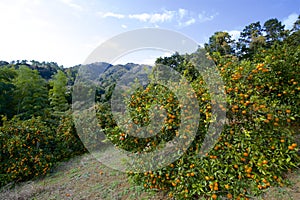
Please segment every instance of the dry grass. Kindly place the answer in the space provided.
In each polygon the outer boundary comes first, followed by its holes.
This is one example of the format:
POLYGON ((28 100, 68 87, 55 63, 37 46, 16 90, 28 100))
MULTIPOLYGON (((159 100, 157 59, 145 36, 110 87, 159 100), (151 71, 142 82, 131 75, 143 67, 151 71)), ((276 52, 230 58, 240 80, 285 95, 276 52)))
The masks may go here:
MULTIPOLYGON (((60 163, 50 174, 45 177, 35 180, 19 184, 13 188, 5 187, 0 190, 0 200, 25 200, 29 199, 34 200, 46 200, 57 199, 76 200, 95 199, 99 200, 103 199, 116 200, 123 200, 127 199, 131 200, 136 199, 140 200, 143 199, 163 200, 167 199, 166 193, 158 192, 144 192, 142 186, 134 186, 128 182, 129 180, 124 173, 111 169, 98 162, 91 154, 87 154, 74 158, 69 161, 60 163)), ((254 199, 257 200, 296 200, 300 199, 300 168, 288 174, 287 178, 290 182, 290 184, 284 187, 271 187, 262 195, 254 199)))
POLYGON ((300 169, 299 169, 292 172, 287 175, 287 180, 289 180, 289 184, 287 186, 281 187, 272 187, 267 190, 263 195, 257 198, 257 200, 299 200, 300 198, 300 169))
POLYGON ((71 199, 75 200, 96 199, 118 199, 122 200, 129 199, 165 199, 163 193, 143 192, 141 187, 130 184, 125 174, 121 172, 113 170, 101 164, 90 154, 85 154, 85 155, 77 157, 67 162, 62 163, 50 174, 43 178, 36 180, 22 183, 11 189, 7 187, 2 189, 0 192, 0 199, 3 200, 43 199, 48 200, 53 199, 71 199))

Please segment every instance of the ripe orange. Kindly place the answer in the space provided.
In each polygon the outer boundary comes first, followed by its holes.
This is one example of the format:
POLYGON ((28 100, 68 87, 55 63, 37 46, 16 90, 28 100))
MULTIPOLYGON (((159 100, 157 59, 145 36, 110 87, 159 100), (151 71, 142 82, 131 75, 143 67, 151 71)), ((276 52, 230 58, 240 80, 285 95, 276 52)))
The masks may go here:
POLYGON ((258 189, 262 189, 262 185, 258 185, 258 187, 257 185, 258 189))
POLYGON ((252 172, 252 168, 251 167, 246 170, 247 173, 251 173, 252 172))
POLYGON ((274 150, 275 148, 274 144, 272 147, 271 145, 271 149, 274 150))
POLYGON ((228 199, 232 199, 232 194, 228 193, 227 196, 228 199))
POLYGON ((290 150, 294 150, 294 147, 292 146, 288 146, 289 151, 290 150))
POLYGON ((294 143, 292 145, 294 148, 298 146, 296 145, 298 144, 294 143))
POLYGON ((215 194, 214 194, 210 197, 213 199, 217 199, 217 195, 215 194))
POLYGON ((267 160, 263 160, 262 162, 263 164, 267 164, 269 162, 267 160))

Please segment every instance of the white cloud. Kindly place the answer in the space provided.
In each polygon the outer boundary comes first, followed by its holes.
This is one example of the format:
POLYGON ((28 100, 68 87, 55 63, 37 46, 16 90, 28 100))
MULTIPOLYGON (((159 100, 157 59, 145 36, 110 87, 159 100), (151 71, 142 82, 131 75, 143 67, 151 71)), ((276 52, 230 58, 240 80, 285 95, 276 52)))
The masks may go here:
POLYGON ((75 1, 71 0, 60 0, 61 2, 70 7, 74 9, 82 11, 83 9, 84 8, 80 5, 73 2, 75 1))
POLYGON ((290 14, 287 18, 284 19, 282 23, 285 25, 285 28, 290 30, 292 29, 295 22, 298 18, 298 14, 294 13, 290 14))
POLYGON ((127 25, 123 24, 120 26, 125 29, 127 28, 127 25))
POLYGON ((125 15, 117 13, 109 12, 104 13, 100 12, 97 13, 100 17, 105 18, 110 17, 114 18, 121 19, 125 18, 125 15))
POLYGON ((185 17, 187 15, 188 11, 185 9, 180 8, 178 11, 179 18, 181 19, 185 17))
POLYGON ((156 13, 152 15, 151 14, 150 22, 153 23, 159 23, 157 22, 162 23, 167 21, 171 21, 174 16, 174 13, 176 12, 172 11, 164 11, 164 13, 160 14, 161 13, 156 13))
POLYGON ((191 18, 191 19, 185 22, 184 23, 185 26, 189 26, 195 23, 197 21, 193 18, 191 18))
POLYGON ((136 14, 130 14, 128 17, 131 19, 136 19, 143 22, 156 23, 162 23, 173 20, 174 15, 174 11, 165 11, 162 13, 156 13, 152 14, 148 13, 136 14))
POLYGON ((151 15, 147 13, 142 13, 144 14, 130 14, 128 17, 131 19, 136 19, 140 21, 144 22, 148 21, 151 17, 151 15))
MULTIPOLYGON (((197 14, 183 8, 179 8, 178 10, 164 10, 160 12, 150 13, 134 13, 126 15, 125 14, 109 12, 98 12, 97 15, 103 18, 114 17, 112 18, 123 19, 127 19, 138 20, 138 21, 150 24, 153 26, 157 27, 160 25, 158 24, 174 22, 177 23, 178 27, 184 27, 189 26, 198 22, 202 23, 204 22, 213 20, 217 14, 209 15, 205 12, 203 12, 197 16, 197 14)), ((120 26, 123 28, 128 28, 123 25, 120 26)))
POLYGON ((202 22, 212 21, 218 14, 219 13, 215 13, 211 15, 207 15, 207 14, 204 10, 202 13, 198 14, 198 16, 199 22, 204 23, 202 22))
POLYGON ((240 32, 242 31, 234 30, 230 30, 232 31, 225 31, 229 33, 228 34, 232 37, 230 38, 233 39, 237 41, 240 35, 240 32))
POLYGON ((188 10, 187 10, 180 8, 177 13, 178 19, 177 17, 177 22, 180 28, 181 27, 189 26, 197 22, 201 23, 213 20, 218 14, 219 13, 215 13, 211 15, 208 15, 204 10, 202 13, 198 14, 198 16, 194 13, 188 10))

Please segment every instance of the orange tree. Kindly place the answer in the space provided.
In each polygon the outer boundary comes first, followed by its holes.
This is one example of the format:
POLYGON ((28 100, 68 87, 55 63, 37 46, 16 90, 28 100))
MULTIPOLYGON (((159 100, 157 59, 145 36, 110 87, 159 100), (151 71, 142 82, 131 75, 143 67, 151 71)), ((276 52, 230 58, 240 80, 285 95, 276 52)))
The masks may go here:
MULTIPOLYGON (((247 199, 260 193, 272 185, 284 185, 283 173, 299 165, 299 158, 297 152, 297 144, 294 139, 294 129, 290 126, 299 123, 299 58, 300 48, 291 49, 287 46, 280 47, 275 45, 267 50, 262 49, 260 53, 255 56, 252 61, 246 60, 240 61, 231 55, 221 56, 216 52, 214 56, 218 69, 225 83, 225 91, 227 95, 227 107, 221 107, 227 111, 227 122, 223 129, 222 133, 213 149, 204 157, 199 157, 199 151, 207 131, 207 127, 211 117, 211 97, 201 76, 189 77, 192 67, 188 59, 182 59, 176 66, 176 59, 166 58, 172 61, 172 67, 176 68, 191 81, 192 86, 196 94, 199 105, 200 118, 199 127, 195 139, 187 151, 177 160, 159 170, 140 173, 128 172, 129 176, 137 183, 142 185, 147 189, 165 190, 170 196, 179 199, 194 199, 202 196, 214 199, 222 197, 241 199, 247 199)), ((148 109, 151 104, 158 102, 167 113, 165 124, 159 133, 149 138, 137 138, 128 135, 118 127, 111 117, 104 118, 104 112, 98 116, 107 123, 105 127, 107 137, 120 147, 135 152, 146 152, 155 149, 161 142, 168 141, 177 136, 180 123, 180 105, 176 96, 165 88, 149 85, 146 89, 141 88, 135 91, 127 102, 134 123, 146 126, 149 120, 148 109)))
POLYGON ((70 158, 71 156, 81 154, 86 151, 80 140, 76 134, 72 119, 70 116, 62 116, 59 123, 49 120, 50 119, 33 118, 26 120, 22 120, 15 118, 9 121, 4 120, 4 124, 0 128, 0 166, 1 164, 0 173, 0 187, 12 182, 17 182, 26 180, 43 175, 50 171, 54 164, 63 159, 70 158))
POLYGON ((55 144, 55 136, 53 131, 43 122, 38 118, 34 118, 24 121, 13 119, 10 121, 5 121, 3 126, 0 129, 1 155, 0 159, 1 165, 0 187, 12 181, 18 181, 27 180, 33 177, 45 174, 49 171, 54 162, 54 158, 52 153, 53 149, 53 144, 55 144))

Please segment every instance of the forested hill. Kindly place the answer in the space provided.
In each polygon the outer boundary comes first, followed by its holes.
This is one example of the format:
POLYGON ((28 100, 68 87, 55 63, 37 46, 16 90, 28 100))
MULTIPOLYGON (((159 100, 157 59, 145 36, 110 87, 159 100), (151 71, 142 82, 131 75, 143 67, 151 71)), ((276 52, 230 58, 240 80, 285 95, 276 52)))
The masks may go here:
MULTIPOLYGON (((37 70, 40 76, 47 81, 48 81, 59 71, 61 71, 65 73, 69 79, 70 83, 69 85, 73 85, 73 83, 75 79, 79 69, 81 66, 81 64, 79 64, 69 68, 64 68, 64 66, 60 65, 59 65, 55 62, 44 62, 46 61, 41 62, 33 60, 29 61, 25 60, 9 61, 11 62, 0 60, 0 68, 6 67, 11 68, 18 70, 21 66, 25 66, 33 70, 37 70)), ((97 68, 101 69, 105 68, 105 70, 104 75, 108 77, 110 79, 115 79, 115 80, 122 75, 127 71, 129 71, 134 67, 138 66, 138 64, 130 63, 128 63, 124 65, 119 64, 117 65, 112 65, 108 63, 103 62, 99 62, 97 63, 89 64, 88 66, 89 68, 93 68, 93 70, 97 70, 97 68)), ((102 79, 104 78, 102 75, 102 79)))

